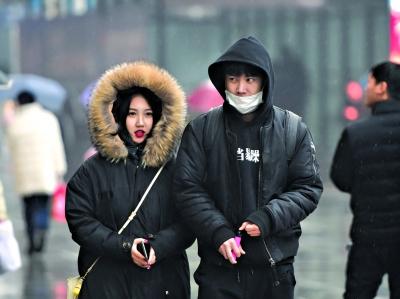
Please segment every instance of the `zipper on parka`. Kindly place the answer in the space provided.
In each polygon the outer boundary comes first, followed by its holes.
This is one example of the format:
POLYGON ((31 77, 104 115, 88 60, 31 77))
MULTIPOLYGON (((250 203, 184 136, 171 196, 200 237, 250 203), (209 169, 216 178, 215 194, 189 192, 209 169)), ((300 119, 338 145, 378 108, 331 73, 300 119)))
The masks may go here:
POLYGON ((260 154, 259 162, 258 181, 258 190, 256 206, 258 210, 260 206, 260 199, 262 192, 262 187, 261 180, 262 174, 263 156, 263 126, 261 126, 260 129, 260 154))
POLYGON ((273 281, 273 285, 276 287, 280 285, 280 281, 278 275, 276 267, 276 263, 272 256, 264 239, 262 239, 263 243, 267 253, 268 257, 268 261, 270 264, 272 273, 273 281))
MULTIPOLYGON (((260 151, 261 153, 260 158, 260 162, 258 180, 258 188, 257 205, 257 209, 261 208, 260 207, 260 198, 262 194, 262 182, 261 178, 262 178, 263 152, 263 127, 261 127, 260 130, 260 151)), ((270 264, 272 273, 273 280, 273 284, 275 287, 280 285, 280 283, 276 268, 276 263, 263 237, 262 239, 267 255, 269 264, 270 264)))

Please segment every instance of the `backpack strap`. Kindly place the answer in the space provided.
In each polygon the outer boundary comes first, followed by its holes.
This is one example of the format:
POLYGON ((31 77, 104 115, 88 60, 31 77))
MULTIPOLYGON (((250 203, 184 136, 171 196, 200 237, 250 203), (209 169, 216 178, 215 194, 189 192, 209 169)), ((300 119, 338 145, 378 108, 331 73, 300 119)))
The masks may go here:
POLYGON ((204 133, 204 144, 206 152, 208 152, 213 146, 216 138, 214 137, 218 134, 217 133, 214 128, 218 128, 217 124, 221 119, 222 121, 222 105, 220 105, 209 110, 207 114, 207 119, 205 124, 204 133))
POLYGON ((285 142, 287 161, 291 161, 295 151, 297 140, 297 133, 299 124, 301 121, 301 117, 294 113, 288 110, 285 110, 285 142))

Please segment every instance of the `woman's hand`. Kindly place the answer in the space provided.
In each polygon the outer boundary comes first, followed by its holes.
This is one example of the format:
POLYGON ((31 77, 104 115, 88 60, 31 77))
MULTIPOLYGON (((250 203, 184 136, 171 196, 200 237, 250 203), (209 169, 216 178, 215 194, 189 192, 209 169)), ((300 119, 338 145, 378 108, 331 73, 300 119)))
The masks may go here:
POLYGON ((134 263, 140 267, 148 269, 150 269, 152 265, 156 262, 156 258, 154 249, 150 246, 150 252, 147 260, 143 254, 137 250, 139 245, 140 247, 142 242, 146 244, 150 243, 149 242, 148 240, 141 238, 137 238, 135 239, 134 240, 133 245, 131 249, 131 256, 134 263))
POLYGON ((154 249, 151 246, 150 249, 150 253, 148 261, 149 266, 152 267, 150 266, 156 263, 156 257, 154 249))

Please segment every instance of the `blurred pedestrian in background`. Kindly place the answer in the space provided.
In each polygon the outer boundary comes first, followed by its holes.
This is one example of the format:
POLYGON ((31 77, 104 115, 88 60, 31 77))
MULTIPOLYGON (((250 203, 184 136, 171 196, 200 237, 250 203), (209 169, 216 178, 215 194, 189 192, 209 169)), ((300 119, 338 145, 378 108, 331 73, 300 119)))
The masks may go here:
POLYGON ((79 275, 83 276, 96 259, 101 257, 85 278, 79 298, 123 299, 128 298, 142 299, 173 298, 190 298, 190 284, 188 262, 185 251, 194 241, 194 237, 189 228, 183 225, 175 209, 171 194, 171 183, 174 170, 174 154, 185 123, 186 111, 185 96, 181 88, 166 71, 146 62, 138 62, 121 65, 107 71, 99 81, 94 91, 89 106, 89 129, 92 140, 97 152, 85 161, 68 183, 66 210, 67 220, 73 239, 80 247, 78 262, 79 275), (164 168, 133 219, 119 235, 119 231, 139 202, 142 196, 157 172, 165 164, 164 168), (140 251, 142 242, 150 247, 145 251, 140 251))
POLYGON ((0 275, 10 271, 15 271, 21 267, 21 258, 20 251, 17 239, 15 237, 12 221, 8 218, 5 199, 3 193, 3 187, 0 180, 0 275))
POLYGON ((352 243, 347 260, 345 299, 365 299, 374 298, 381 283, 384 274, 388 274, 390 293, 390 299, 400 298, 400 65, 390 62, 384 62, 374 66, 370 70, 365 97, 365 105, 371 109, 372 115, 366 119, 351 124, 344 129, 336 149, 331 170, 331 177, 335 185, 341 190, 351 194, 350 203, 351 209, 354 216, 350 232, 350 236, 352 243))
POLYGON ((0 182, 0 222, 7 219, 7 215, 6 204, 3 192, 3 186, 1 180, 0 182))
POLYGON ((238 40, 208 68, 210 79, 224 100, 223 106, 201 115, 188 124, 185 130, 177 158, 177 169, 174 181, 178 208, 188 223, 196 232, 201 261, 194 277, 199 286, 199 298, 248 298, 289 299, 294 297, 295 280, 293 262, 298 249, 301 232, 300 222, 316 209, 322 190, 322 184, 319 174, 312 137, 306 125, 298 116, 273 106, 274 73, 268 52, 256 38, 250 36, 238 40))
POLYGON ((303 57, 297 56, 295 50, 286 45, 281 45, 279 52, 279 59, 273 62, 275 77, 277 78, 274 93, 274 104, 280 107, 294 112, 300 115, 304 118, 306 112, 309 107, 309 94, 310 88, 309 75, 306 68, 303 57))
POLYGON ((50 214, 51 198, 57 184, 63 180, 63 176, 66 171, 66 162, 63 142, 60 129, 59 123, 55 115, 51 112, 43 108, 36 100, 35 95, 28 90, 19 92, 16 99, 17 104, 15 114, 12 120, 8 124, 6 129, 7 141, 12 161, 13 171, 16 191, 22 198, 23 202, 26 230, 29 242, 27 253, 32 254, 36 252, 41 252, 44 248, 50 220, 50 214))

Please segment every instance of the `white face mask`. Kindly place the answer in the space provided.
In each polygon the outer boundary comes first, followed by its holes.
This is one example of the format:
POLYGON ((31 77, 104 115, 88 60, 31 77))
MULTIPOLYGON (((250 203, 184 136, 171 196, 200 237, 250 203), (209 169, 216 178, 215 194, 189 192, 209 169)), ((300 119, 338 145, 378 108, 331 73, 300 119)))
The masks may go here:
POLYGON ((241 97, 231 93, 227 90, 225 90, 226 98, 230 105, 232 106, 242 114, 246 114, 252 112, 257 109, 257 108, 263 101, 262 97, 263 93, 263 91, 261 91, 253 95, 249 96, 245 96, 241 97))

